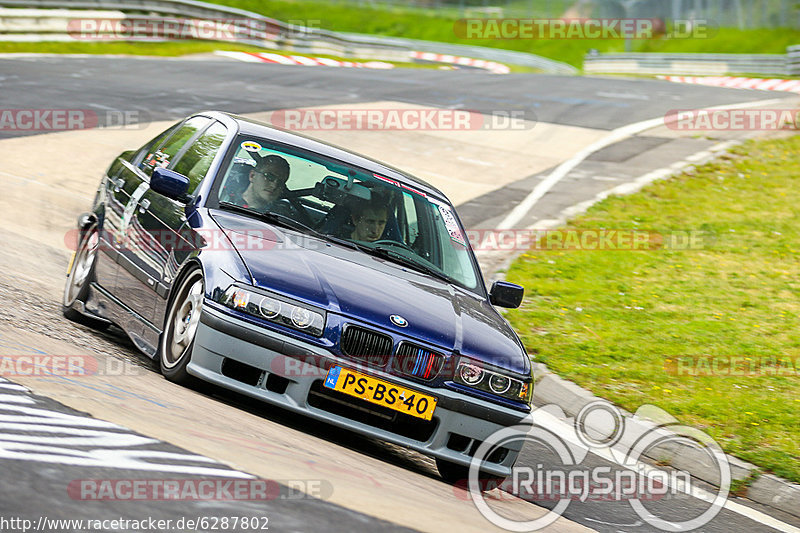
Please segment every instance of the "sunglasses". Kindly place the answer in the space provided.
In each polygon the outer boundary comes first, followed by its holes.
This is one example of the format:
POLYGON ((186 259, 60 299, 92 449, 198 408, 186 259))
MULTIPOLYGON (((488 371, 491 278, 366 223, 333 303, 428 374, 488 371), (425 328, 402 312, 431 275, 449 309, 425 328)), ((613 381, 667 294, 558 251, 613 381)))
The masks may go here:
POLYGON ((274 173, 270 172, 262 172, 254 171, 256 175, 261 177, 268 182, 283 182, 282 177, 274 173))

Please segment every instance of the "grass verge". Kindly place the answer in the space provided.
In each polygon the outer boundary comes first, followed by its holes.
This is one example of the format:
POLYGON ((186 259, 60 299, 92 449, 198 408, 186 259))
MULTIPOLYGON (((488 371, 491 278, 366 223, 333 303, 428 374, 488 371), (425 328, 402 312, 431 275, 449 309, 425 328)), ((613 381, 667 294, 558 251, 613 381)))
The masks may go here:
POLYGON ((521 308, 507 315, 532 355, 560 375, 633 412, 645 402, 663 408, 683 422, 708 432, 726 451, 789 480, 800 482, 800 275, 800 174, 800 136, 742 144, 723 158, 628 196, 607 198, 570 223, 568 229, 634 229, 660 233, 699 231, 703 237, 688 249, 642 251, 532 250, 520 257, 509 270, 506 279, 524 285, 528 292, 521 308))
MULTIPOLYGON (((547 40, 527 39, 459 39, 454 32, 454 23, 460 18, 456 15, 390 10, 342 3, 276 0, 211 0, 216 3, 243 9, 284 21, 292 20, 330 30, 391 36, 499 48, 532 53, 581 67, 584 55, 592 48, 602 52, 624 52, 626 43, 621 39, 551 39, 547 40)), ((762 29, 742 30, 730 28, 710 29, 708 38, 660 38, 632 41, 632 51, 651 52, 760 53, 784 54, 788 45, 800 44, 800 29, 762 29)))
MULTIPOLYGON (((625 52, 625 42, 621 39, 469 39, 457 37, 453 26, 460 16, 451 12, 394 10, 319 1, 259 0, 211 0, 215 3, 235 7, 296 24, 338 31, 391 36, 442 42, 490 47, 533 53, 582 68, 584 55, 591 49, 603 52, 625 52)), ((800 44, 800 29, 762 29, 744 30, 722 28, 710 30, 708 38, 660 38, 635 40, 631 41, 631 50, 637 52, 772 53, 784 54, 788 45, 800 44)), ((147 43, 0 43, 0 52, 103 53, 173 56, 219 49, 219 45, 205 42, 147 43)), ((260 50, 254 47, 226 43, 223 49, 249 51, 260 50)))

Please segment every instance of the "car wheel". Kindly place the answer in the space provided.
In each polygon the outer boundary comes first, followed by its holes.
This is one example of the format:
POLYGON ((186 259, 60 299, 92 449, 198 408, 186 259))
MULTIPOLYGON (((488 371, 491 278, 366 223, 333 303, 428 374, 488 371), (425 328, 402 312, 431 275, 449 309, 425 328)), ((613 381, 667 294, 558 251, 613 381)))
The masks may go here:
MULTIPOLYGON (((436 465, 440 475, 443 479, 449 483, 468 486, 469 470, 469 466, 454 463, 440 458, 435 458, 436 465)), ((479 475, 479 482, 482 490, 487 491, 500 486, 505 481, 505 477, 492 475, 481 472, 479 475)))
POLYGON ((92 318, 81 313, 72 307, 77 302, 85 303, 88 296, 90 283, 94 280, 94 273, 99 245, 99 234, 97 227, 93 225, 84 231, 74 257, 66 279, 62 303, 62 312, 65 317, 73 321, 98 329, 104 329, 110 326, 110 322, 92 318))
POLYGON ((165 378, 171 381, 182 384, 192 384, 196 381, 187 373, 186 368, 191 359, 191 353, 200 317, 204 295, 204 282, 200 268, 195 268, 183 277, 170 303, 166 314, 164 331, 161 336, 159 351, 160 369, 165 378))

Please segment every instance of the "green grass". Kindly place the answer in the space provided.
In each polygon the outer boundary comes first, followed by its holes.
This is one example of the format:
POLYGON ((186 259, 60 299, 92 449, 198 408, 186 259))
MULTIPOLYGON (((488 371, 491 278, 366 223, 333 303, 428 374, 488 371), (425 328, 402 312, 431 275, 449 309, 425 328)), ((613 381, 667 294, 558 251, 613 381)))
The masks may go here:
MULTIPOLYGON (((532 53, 581 67, 586 53, 592 48, 602 52, 625 52, 625 42, 620 39, 591 40, 587 39, 556 39, 544 40, 514 39, 469 39, 456 37, 453 24, 461 17, 454 11, 396 10, 329 2, 273 0, 216 0, 217 3, 243 9, 284 21, 338 31, 383 35, 452 43, 493 47, 532 53)), ((631 41, 631 51, 656 52, 785 53, 787 45, 800 44, 800 29, 763 29, 743 30, 723 28, 710 31, 710 38, 661 38, 631 41)), ((74 53, 115 53, 176 56, 186 53, 198 53, 218 49, 218 45, 206 42, 148 43, 0 43, 0 51, 15 51, 24 52, 43 51, 74 53)), ((257 48, 225 43, 225 49, 253 51, 257 48)), ((559 7, 552 3, 552 9, 559 7)))
MULTIPOLYGON (((460 16, 408 11, 395 11, 328 2, 272 0, 216 0, 217 3, 251 11, 280 20, 306 21, 311 25, 331 30, 392 36, 453 43, 493 47, 533 53, 581 67, 584 56, 590 48, 604 52, 621 52, 625 50, 624 40, 589 40, 569 39, 547 40, 486 40, 457 38, 454 33, 454 23, 460 16)), ((632 51, 654 52, 785 53, 787 45, 800 44, 800 30, 786 29, 763 29, 743 30, 724 28, 710 31, 710 38, 680 39, 657 39, 632 41, 632 51)))
POLYGON ((527 288, 522 307, 507 315, 532 355, 560 375, 633 412, 646 402, 663 408, 683 422, 708 432, 725 450, 769 472, 800 483, 800 223, 800 135, 785 139, 754 142, 735 148, 729 156, 668 180, 655 183, 635 195, 608 198, 568 225, 576 229, 613 228, 662 232, 703 231, 702 245, 688 250, 617 251, 531 250, 514 262, 506 278, 527 288), (744 376, 723 375, 679 376, 673 369, 682 356, 742 357, 742 365, 756 364, 763 357, 795 357, 795 370, 744 376))

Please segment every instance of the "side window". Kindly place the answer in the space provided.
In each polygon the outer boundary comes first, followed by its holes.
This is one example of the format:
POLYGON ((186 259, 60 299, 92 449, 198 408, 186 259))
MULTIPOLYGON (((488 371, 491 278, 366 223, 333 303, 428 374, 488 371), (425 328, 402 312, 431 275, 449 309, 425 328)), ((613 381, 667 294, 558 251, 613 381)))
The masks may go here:
POLYGON ((204 117, 193 117, 186 122, 164 141, 160 142, 159 145, 153 145, 153 151, 148 153, 140 166, 140 167, 149 177, 155 167, 167 167, 172 159, 185 144, 188 141, 200 130, 208 124, 211 119, 204 117))
POLYGON ((190 181, 189 191, 193 192, 205 176, 227 134, 227 129, 221 122, 215 122, 198 138, 195 141, 181 157, 172 169, 188 177, 190 181))
POLYGON ((142 169, 144 168, 143 162, 149 158, 153 151, 161 145, 165 139, 167 139, 170 135, 174 133, 181 123, 179 122, 160 134, 140 148, 136 153, 136 154, 131 160, 132 163, 142 169))

